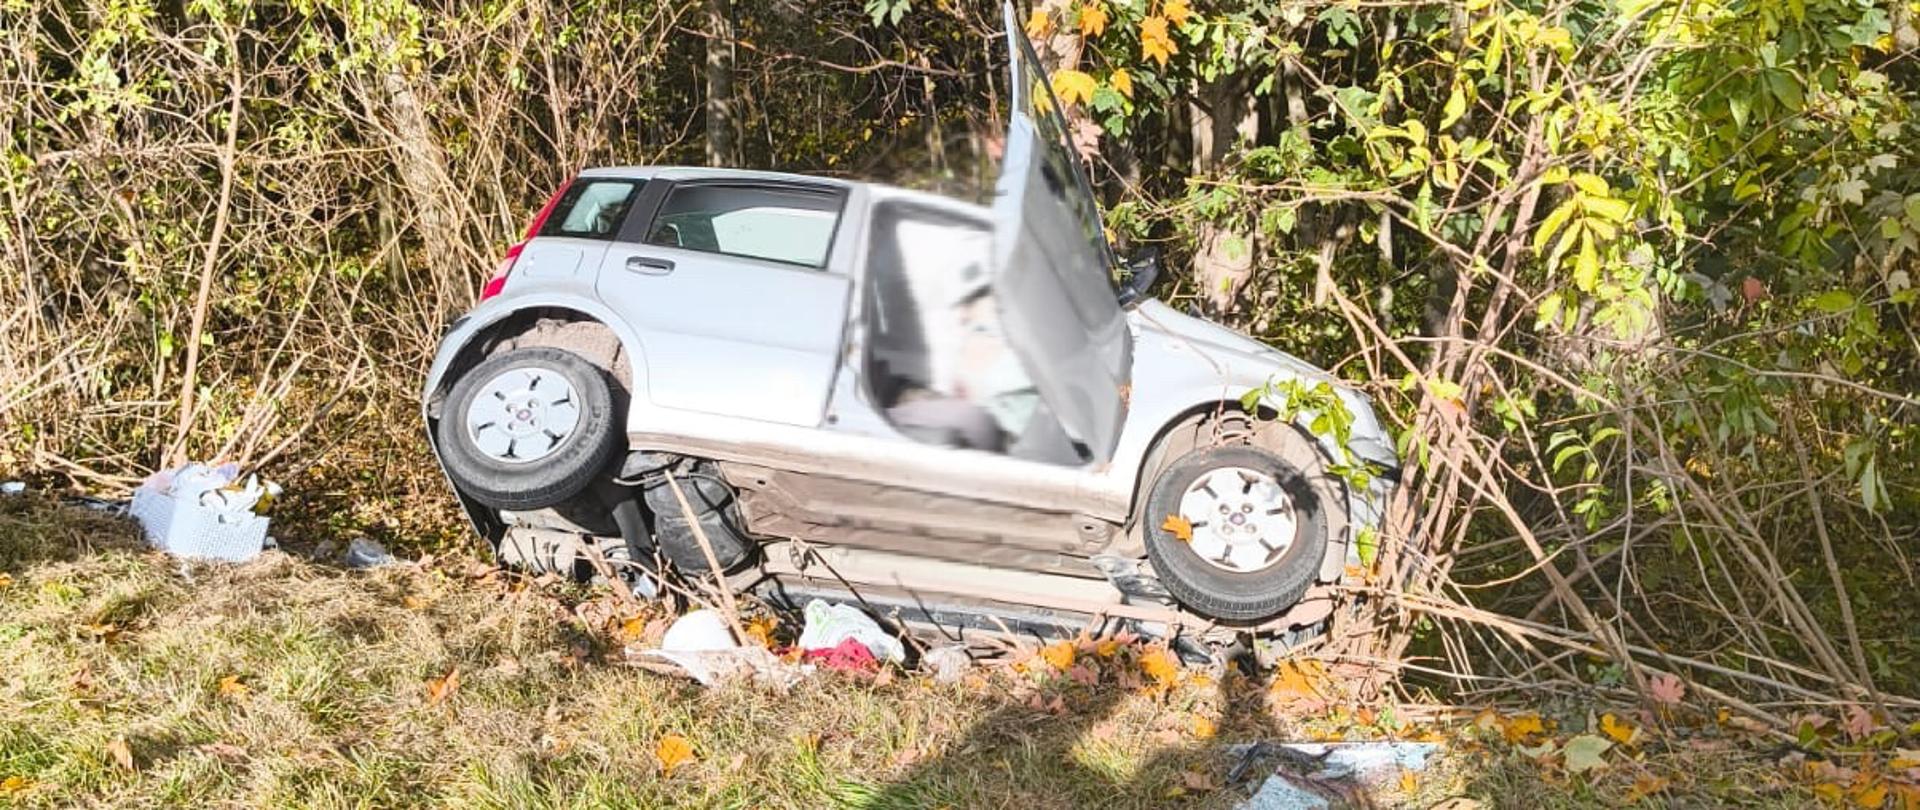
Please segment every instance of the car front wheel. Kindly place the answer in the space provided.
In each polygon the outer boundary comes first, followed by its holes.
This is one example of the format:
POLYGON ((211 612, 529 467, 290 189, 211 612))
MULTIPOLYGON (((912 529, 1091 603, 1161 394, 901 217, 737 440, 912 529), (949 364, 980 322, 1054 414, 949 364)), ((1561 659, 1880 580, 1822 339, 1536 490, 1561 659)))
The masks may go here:
POLYGON ((1168 591, 1184 606, 1209 617, 1227 621, 1257 621, 1273 617, 1297 603, 1317 577, 1329 543, 1327 509, 1336 508, 1308 475, 1274 453, 1254 445, 1232 445, 1197 449, 1176 460, 1154 481, 1147 500, 1145 536, 1148 555, 1168 591))
POLYGON ((452 481, 473 498, 495 508, 523 511, 558 505, 579 493, 604 473, 622 442, 606 372, 579 356, 562 349, 538 346, 510 350, 493 356, 476 365, 454 385, 436 432, 441 458, 452 481))

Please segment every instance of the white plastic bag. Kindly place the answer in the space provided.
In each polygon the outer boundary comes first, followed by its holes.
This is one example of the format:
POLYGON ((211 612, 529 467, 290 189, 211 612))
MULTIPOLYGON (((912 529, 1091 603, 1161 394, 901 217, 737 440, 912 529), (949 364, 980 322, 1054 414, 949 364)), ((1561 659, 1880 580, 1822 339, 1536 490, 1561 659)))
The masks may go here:
POLYGON ((831 650, 850 638, 859 641, 878 659, 899 663, 905 661, 905 649, 899 641, 887 633, 870 617, 858 609, 849 605, 830 605, 822 600, 814 599, 807 604, 804 610, 805 624, 797 645, 804 651, 831 650))

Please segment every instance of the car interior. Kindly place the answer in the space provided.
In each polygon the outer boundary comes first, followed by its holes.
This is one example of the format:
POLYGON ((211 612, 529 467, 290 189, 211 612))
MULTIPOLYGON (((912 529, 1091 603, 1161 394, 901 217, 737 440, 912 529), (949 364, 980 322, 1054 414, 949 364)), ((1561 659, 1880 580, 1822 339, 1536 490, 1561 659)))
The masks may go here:
POLYGON ((1002 336, 990 278, 991 229, 987 224, 911 203, 887 202, 875 210, 866 279, 867 342, 862 366, 871 399, 900 434, 923 443, 1006 454, 1023 459, 1072 466, 1084 464, 1090 455, 1067 435, 1041 398, 1018 357, 1002 336))

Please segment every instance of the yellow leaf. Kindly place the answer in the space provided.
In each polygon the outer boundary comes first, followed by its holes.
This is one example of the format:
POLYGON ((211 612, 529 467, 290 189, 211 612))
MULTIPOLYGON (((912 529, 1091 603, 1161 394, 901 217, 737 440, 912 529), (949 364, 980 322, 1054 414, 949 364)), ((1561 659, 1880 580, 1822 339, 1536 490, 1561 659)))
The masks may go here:
POLYGON ((1631 789, 1625 797, 1625 803, 1631 804, 1639 801, 1644 798, 1663 792, 1669 786, 1669 779, 1651 774, 1643 774, 1636 778, 1631 789))
POLYGON ((1087 37, 1096 37, 1102 35, 1110 19, 1106 10, 1098 2, 1080 8, 1078 15, 1078 25, 1080 33, 1087 37))
POLYGON ((460 680, 457 667, 442 677, 431 679, 427 682, 427 694, 426 699, 427 705, 437 705, 456 693, 459 687, 460 680))
POLYGON ((1030 39, 1038 40, 1046 37, 1052 33, 1054 26, 1052 19, 1043 9, 1035 9, 1025 25, 1025 31, 1030 39))
POLYGON ((1163 648, 1159 648, 1147 652, 1140 658, 1139 663, 1142 670, 1156 685, 1163 688, 1172 686, 1177 682, 1180 669, 1178 661, 1171 652, 1163 648))
POLYGON ((1069 641, 1063 641, 1043 647, 1040 652, 1040 656, 1052 667, 1056 670, 1064 672, 1073 666, 1075 655, 1075 651, 1073 643, 1069 641))
POLYGON ((0 781, 0 795, 9 795, 25 791, 33 786, 32 780, 17 774, 0 781))
POLYGON ((1537 735, 1544 734, 1545 730, 1544 722, 1538 714, 1527 713, 1506 718, 1501 721, 1502 733, 1506 740, 1511 743, 1518 743, 1537 735))
POLYGON ((618 634, 623 642, 635 642, 644 636, 648 618, 644 613, 624 620, 619 627, 618 634))
POLYGON ((10 587, 13 582, 13 578, 9 575, 5 573, 0 573, 0 588, 10 587))
POLYGON ((1178 50, 1168 34, 1168 21, 1165 17, 1151 16, 1141 21, 1141 44, 1143 58, 1156 60, 1163 69, 1172 55, 1177 54, 1178 50))
POLYGON ((1193 736, 1197 739, 1205 740, 1213 738, 1217 732, 1217 725, 1213 719, 1196 715, 1193 719, 1193 736))
POLYGON ((1116 91, 1125 97, 1131 99, 1133 95, 1133 84, 1130 74, 1124 69, 1116 69, 1110 77, 1110 83, 1116 91))
POLYGON ((1885 780, 1863 773, 1847 793, 1856 806, 1870 810, 1878 810, 1886 805, 1888 794, 1888 786, 1885 780))
POLYGON ((1121 645, 1118 640, 1109 638, 1100 640, 1095 647, 1095 654, 1102 658, 1111 658, 1117 653, 1121 645))
POLYGON ((250 688, 241 682, 238 675, 229 675, 223 677, 219 680, 217 690, 220 696, 236 699, 246 696, 250 692, 250 688))
POLYGON ((1052 89, 1065 106, 1090 101, 1098 82, 1090 75, 1081 71, 1068 69, 1059 71, 1052 76, 1052 89))
POLYGON ((1638 736, 1639 730, 1629 722, 1620 719, 1611 713, 1606 713, 1601 717, 1599 725, 1601 731, 1608 737, 1621 744, 1632 744, 1638 736))
POLYGON ((1275 668, 1274 679, 1269 689, 1270 694, 1279 699, 1297 700, 1316 698, 1322 695, 1320 684, 1326 677, 1324 664, 1314 660, 1287 660, 1279 663, 1275 668))
POLYGON ((408 594, 402 597, 402 606, 411 610, 419 610, 424 608, 429 604, 426 600, 418 595, 408 594))
POLYGON ((668 734, 661 737, 656 746, 655 754, 662 768, 663 775, 670 776, 678 767, 696 760, 690 741, 677 734, 668 734))
POLYGON ((1409 796, 1418 793, 1419 785, 1418 772, 1410 770, 1403 770, 1400 775, 1399 780, 1399 789, 1402 794, 1409 796))
POLYGON ((772 616, 761 616, 750 620, 746 624, 744 630, 749 639, 760 646, 770 649, 774 646, 773 633, 777 625, 778 620, 772 616))
POLYGON ((1161 13, 1177 27, 1184 27, 1192 13, 1187 0, 1168 0, 1161 13))
POLYGON ((1182 542, 1192 542, 1192 527, 1191 522, 1182 516, 1175 514, 1171 514, 1166 517, 1160 528, 1171 533, 1182 542))

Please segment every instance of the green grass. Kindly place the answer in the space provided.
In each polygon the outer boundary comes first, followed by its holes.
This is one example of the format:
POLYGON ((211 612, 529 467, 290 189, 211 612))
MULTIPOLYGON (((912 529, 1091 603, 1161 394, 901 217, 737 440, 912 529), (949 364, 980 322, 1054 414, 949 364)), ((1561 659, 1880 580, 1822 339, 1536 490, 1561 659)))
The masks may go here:
MULTIPOLYGON (((811 678, 786 695, 746 686, 712 690, 622 666, 615 641, 574 612, 581 599, 606 597, 502 576, 474 577, 470 559, 355 573, 273 552, 242 566, 187 566, 145 549, 122 522, 21 497, 0 502, 0 683, 0 781, 0 806, 497 807, 1084 807, 1231 806, 1246 788, 1217 785, 1230 764, 1218 748, 1233 741, 1307 736, 1313 722, 1276 716, 1254 684, 1193 682, 1169 691, 1080 686, 1001 669, 949 686, 905 675, 886 682, 832 674, 811 678), (688 738, 698 759, 667 774, 654 756, 656 743, 669 733, 688 738), (457 670, 460 686, 442 701, 428 699, 428 682, 457 670), (1218 736, 1197 739, 1196 716, 1217 720, 1218 736)), ((1467 747, 1420 780, 1420 802, 1470 794, 1497 806, 1613 806, 1623 784, 1543 781, 1542 771, 1511 752, 1467 747)))

